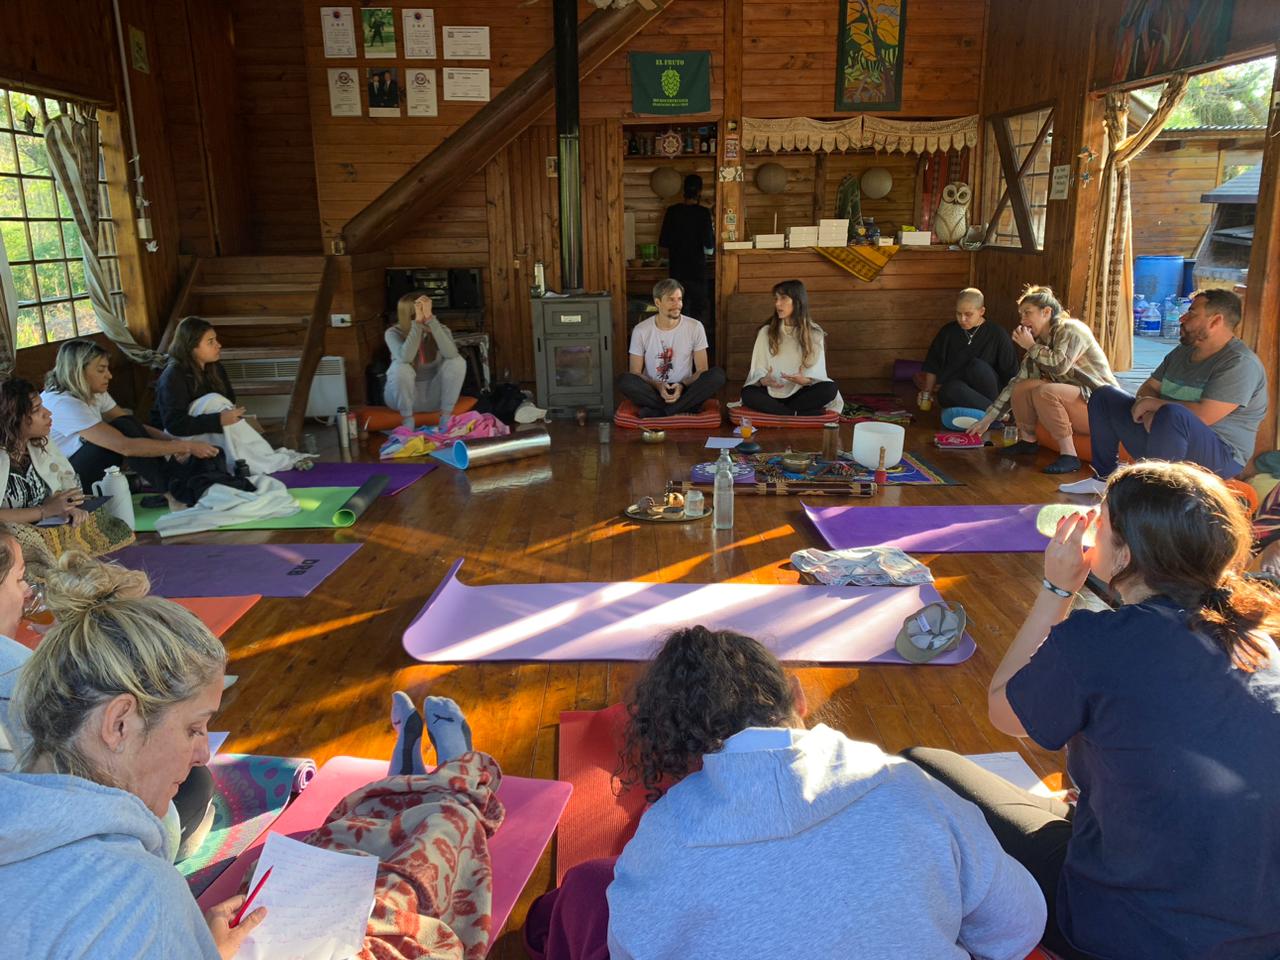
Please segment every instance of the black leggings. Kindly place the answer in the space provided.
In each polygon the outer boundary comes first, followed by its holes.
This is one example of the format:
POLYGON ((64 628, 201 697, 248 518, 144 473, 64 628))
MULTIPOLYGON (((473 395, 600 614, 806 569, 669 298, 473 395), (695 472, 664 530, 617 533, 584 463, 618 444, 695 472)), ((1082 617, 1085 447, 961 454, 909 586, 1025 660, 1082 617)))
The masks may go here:
POLYGON ((1060 931, 1056 919, 1057 889, 1072 832, 1072 808, 1061 800, 1035 796, 986 770, 962 755, 943 749, 918 747, 905 750, 901 754, 980 809, 1001 847, 1030 873, 1042 890, 1048 911, 1044 945, 1066 960, 1092 960, 1089 956, 1071 946, 1060 931))
POLYGON ((942 407, 961 407, 986 410, 1002 390, 997 373, 988 363, 980 359, 974 358, 951 379, 939 385, 937 392, 939 402, 942 407))
POLYGON ((821 381, 802 387, 788 397, 779 399, 770 395, 767 388, 757 385, 742 387, 741 400, 745 407, 760 413, 782 416, 820 416, 838 393, 838 387, 834 381, 821 381))
MULTIPOLYGON (((102 479, 106 469, 113 466, 122 467, 125 462, 125 456, 82 439, 81 447, 68 459, 79 477, 84 493, 91 493, 92 484, 102 479)), ((162 457, 132 457, 128 459, 128 467, 140 476, 153 488, 162 492, 166 490, 171 461, 162 457)), ((142 425, 134 416, 125 415, 112 420, 109 425, 127 437, 144 439, 150 437, 142 425)))

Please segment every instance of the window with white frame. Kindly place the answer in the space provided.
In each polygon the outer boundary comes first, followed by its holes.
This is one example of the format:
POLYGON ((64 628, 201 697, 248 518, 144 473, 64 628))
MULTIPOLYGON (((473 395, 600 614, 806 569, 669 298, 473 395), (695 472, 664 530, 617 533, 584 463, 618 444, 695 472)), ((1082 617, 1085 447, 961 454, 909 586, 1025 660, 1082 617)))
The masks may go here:
MULTIPOLYGON (((100 325, 89 298, 81 254, 81 237, 66 200, 52 177, 43 139, 46 120, 61 113, 58 101, 0 88, 0 237, 12 271, 17 303, 17 348, 23 348, 100 331, 100 325)), ((112 220, 101 153, 99 159, 100 206, 97 244, 111 296, 121 317, 124 311, 115 228, 112 220)))

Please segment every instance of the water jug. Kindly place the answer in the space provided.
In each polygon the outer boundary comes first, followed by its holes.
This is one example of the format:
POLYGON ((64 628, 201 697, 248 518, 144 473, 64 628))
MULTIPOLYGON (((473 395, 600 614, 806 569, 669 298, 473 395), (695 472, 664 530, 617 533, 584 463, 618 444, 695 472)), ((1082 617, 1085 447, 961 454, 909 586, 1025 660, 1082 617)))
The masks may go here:
POLYGON ((733 465, 727 449, 723 449, 717 462, 714 484, 713 525, 715 529, 732 529, 734 510, 734 484, 733 465))
POLYGON ((92 494, 111 498, 106 506, 109 513, 126 523, 131 529, 135 529, 135 519, 132 499, 127 480, 118 467, 112 466, 105 471, 103 479, 92 484, 92 494))
POLYGON ((1145 295, 1139 293, 1134 296, 1133 301, 1133 311, 1134 335, 1140 335, 1142 320, 1147 305, 1145 295))

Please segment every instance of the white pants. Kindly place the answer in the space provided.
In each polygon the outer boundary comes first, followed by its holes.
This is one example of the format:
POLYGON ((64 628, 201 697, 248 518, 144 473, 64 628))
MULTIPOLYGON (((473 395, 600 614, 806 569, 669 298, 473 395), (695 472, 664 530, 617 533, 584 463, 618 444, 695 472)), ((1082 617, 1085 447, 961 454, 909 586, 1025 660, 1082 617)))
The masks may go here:
POLYGON ((384 398, 385 404, 399 413, 402 418, 411 418, 415 412, 440 412, 447 417, 457 403, 466 375, 466 360, 461 357, 446 358, 437 356, 434 360, 420 367, 404 362, 393 362, 387 371, 384 398))
MULTIPOLYGON (((310 459, 308 455, 284 448, 273 449, 267 441, 248 423, 243 420, 223 427, 222 433, 212 433, 185 438, 209 443, 220 447, 225 453, 228 470, 234 471, 237 460, 245 460, 252 475, 266 474, 292 469, 302 460, 310 459)), ((220 413, 235 406, 224 396, 217 393, 209 393, 198 398, 190 404, 188 412, 193 415, 220 413)))

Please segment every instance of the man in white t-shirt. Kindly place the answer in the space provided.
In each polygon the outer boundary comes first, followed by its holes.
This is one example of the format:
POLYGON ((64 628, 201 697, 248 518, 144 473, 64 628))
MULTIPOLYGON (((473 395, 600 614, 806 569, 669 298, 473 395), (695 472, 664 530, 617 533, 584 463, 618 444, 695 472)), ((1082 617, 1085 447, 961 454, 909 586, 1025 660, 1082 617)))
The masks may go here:
POLYGON ((724 370, 709 367, 706 333, 701 322, 682 313, 684 289, 675 279, 664 279, 654 286, 654 296, 657 313, 636 326, 632 333, 629 351, 629 371, 621 375, 617 383, 618 390, 636 406, 640 418, 649 418, 696 412, 725 385, 724 370))

